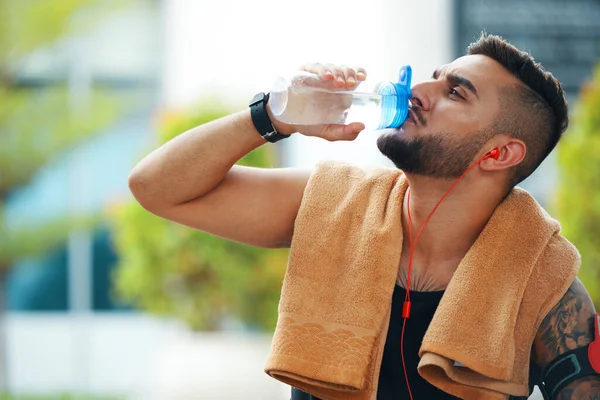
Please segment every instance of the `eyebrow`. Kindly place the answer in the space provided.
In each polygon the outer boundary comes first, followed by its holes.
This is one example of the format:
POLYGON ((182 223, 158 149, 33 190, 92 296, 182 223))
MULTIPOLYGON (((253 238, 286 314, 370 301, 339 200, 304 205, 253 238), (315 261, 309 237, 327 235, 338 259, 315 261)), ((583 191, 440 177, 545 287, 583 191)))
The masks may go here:
MULTIPOLYGON (((446 79, 455 85, 463 86, 464 87, 471 92, 478 98, 477 90, 471 81, 466 78, 453 74, 447 74, 446 79)), ((432 78, 437 80, 440 74, 440 70, 436 69, 432 74, 432 78)))

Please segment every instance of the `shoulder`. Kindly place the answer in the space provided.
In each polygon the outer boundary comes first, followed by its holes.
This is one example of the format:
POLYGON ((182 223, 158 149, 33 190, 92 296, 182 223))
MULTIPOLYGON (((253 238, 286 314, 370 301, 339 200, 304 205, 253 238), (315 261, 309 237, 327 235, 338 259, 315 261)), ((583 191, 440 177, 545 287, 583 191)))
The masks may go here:
MULTIPOLYGON (((543 370, 549 363, 562 354, 571 350, 586 346, 594 340, 594 321, 595 309, 589 294, 580 280, 576 278, 559 302, 553 307, 542 322, 535 338, 532 356, 535 363, 543 370)), ((558 399, 566 399, 579 398, 576 393, 597 393, 600 400, 600 377, 588 377, 573 382, 564 388, 559 394, 558 399)))
MULTIPOLYGON (((344 199, 362 199, 373 198, 380 199, 389 197, 392 189, 397 186, 403 186, 396 183, 404 183, 403 175, 400 170, 372 165, 359 165, 343 161, 335 160, 333 161, 320 161, 315 167, 308 183, 306 193, 312 195, 316 194, 326 196, 330 203, 340 202, 344 199)), ((320 202, 320 197, 312 197, 320 202)))
POLYGON ((398 169, 391 168, 378 165, 364 164, 358 164, 340 160, 325 160, 316 163, 313 173, 316 176, 336 176, 341 179, 358 179, 362 180, 369 179, 376 179, 382 176, 389 177, 396 177, 404 174, 398 169))
POLYGON ((536 336, 534 347, 535 361, 542 368, 559 355, 567 351, 589 344, 594 338, 593 318, 595 313, 595 309, 589 294, 579 279, 576 278, 559 302, 553 307, 542 322, 536 336))

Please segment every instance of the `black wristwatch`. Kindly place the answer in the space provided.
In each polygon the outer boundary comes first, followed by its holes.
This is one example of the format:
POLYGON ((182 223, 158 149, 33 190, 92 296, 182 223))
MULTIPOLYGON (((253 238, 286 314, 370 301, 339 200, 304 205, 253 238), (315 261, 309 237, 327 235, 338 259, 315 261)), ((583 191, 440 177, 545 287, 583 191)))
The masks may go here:
POLYGON ((261 136, 266 140, 272 143, 274 143, 282 139, 290 137, 290 135, 285 135, 278 132, 270 119, 266 109, 266 105, 270 95, 261 92, 255 95, 249 104, 251 111, 251 117, 255 127, 261 136))

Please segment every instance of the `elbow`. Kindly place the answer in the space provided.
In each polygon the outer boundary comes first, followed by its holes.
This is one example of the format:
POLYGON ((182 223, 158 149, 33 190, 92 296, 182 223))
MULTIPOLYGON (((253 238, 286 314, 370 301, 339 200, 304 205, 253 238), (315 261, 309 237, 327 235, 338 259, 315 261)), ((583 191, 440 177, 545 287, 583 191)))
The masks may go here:
POLYGON ((141 191, 142 183, 141 185, 141 180, 134 170, 129 174, 128 179, 128 187, 133 196, 137 199, 141 191))
POLYGON ((164 183, 149 175, 141 172, 136 168, 128 175, 128 188, 135 199, 143 208, 152 213, 159 216, 163 216, 165 212, 169 210, 180 203, 173 202, 170 198, 169 188, 165 187, 164 183))
POLYGON ((150 195, 150 188, 148 187, 146 179, 139 173, 134 169, 130 174, 128 178, 128 186, 131 193, 137 202, 145 209, 151 212, 155 212, 158 207, 157 201, 152 201, 152 198, 157 196, 150 195))

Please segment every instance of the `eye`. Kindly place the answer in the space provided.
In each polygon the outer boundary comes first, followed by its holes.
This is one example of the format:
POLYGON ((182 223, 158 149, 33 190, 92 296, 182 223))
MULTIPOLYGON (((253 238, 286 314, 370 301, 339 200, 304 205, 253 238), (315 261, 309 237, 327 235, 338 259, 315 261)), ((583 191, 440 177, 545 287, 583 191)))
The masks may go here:
POLYGON ((447 88, 449 89, 449 96, 453 97, 457 97, 461 99, 464 99, 462 95, 456 90, 456 86, 455 86, 447 88))

